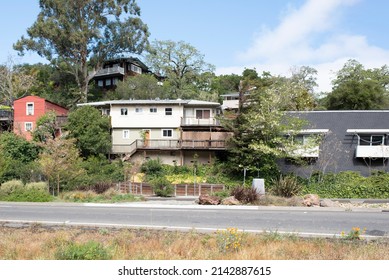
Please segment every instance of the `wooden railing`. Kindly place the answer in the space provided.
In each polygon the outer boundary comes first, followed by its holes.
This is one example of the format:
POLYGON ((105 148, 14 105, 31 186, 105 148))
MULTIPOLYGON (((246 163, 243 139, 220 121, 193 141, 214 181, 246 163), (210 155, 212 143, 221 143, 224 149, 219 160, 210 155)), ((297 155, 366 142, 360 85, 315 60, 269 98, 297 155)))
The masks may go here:
POLYGON ((193 117, 184 117, 182 118, 181 119, 181 125, 184 126, 218 126, 220 125, 220 121, 215 118, 208 118, 204 119, 193 117))
POLYGON ((123 67, 118 66, 114 66, 114 67, 105 68, 98 70, 95 76, 101 76, 113 74, 119 74, 124 75, 125 73, 125 71, 123 67))
POLYGON ((119 153, 134 154, 138 150, 151 150, 155 149, 166 150, 192 149, 219 149, 221 150, 226 148, 226 140, 166 140, 162 139, 154 140, 142 140, 138 139, 130 144, 113 144, 112 153, 119 153))

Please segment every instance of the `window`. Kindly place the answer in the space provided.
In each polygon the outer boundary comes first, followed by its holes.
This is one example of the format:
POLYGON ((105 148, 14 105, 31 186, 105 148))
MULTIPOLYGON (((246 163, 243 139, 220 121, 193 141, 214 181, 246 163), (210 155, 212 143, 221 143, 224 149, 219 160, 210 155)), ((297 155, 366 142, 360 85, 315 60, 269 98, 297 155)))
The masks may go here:
POLYGON ((157 108, 153 107, 154 108, 150 108, 150 113, 157 113, 157 108))
POLYGON ((131 64, 130 68, 131 70, 132 71, 139 74, 142 74, 142 69, 139 67, 135 65, 131 64))
POLYGON ((385 136, 383 135, 360 135, 359 138, 359 145, 366 146, 373 146, 384 145, 385 143, 385 136))
POLYGON ((127 116, 128 114, 128 109, 126 108, 121 108, 121 115, 123 116, 127 116))
POLYGON ((172 137, 173 135, 173 130, 171 129, 163 129, 162 132, 162 136, 165 137, 172 137))
POLYGON ((165 115, 172 115, 172 108, 165 108, 165 115))
POLYGON ((130 133, 130 131, 128 130, 123 130, 123 139, 129 139, 130 133))
POLYGON ((33 127, 32 122, 26 122, 25 125, 25 131, 32 131, 33 127))
POLYGON ((29 115, 34 115, 34 103, 26 103, 26 114, 29 115))
POLYGON ((142 113, 143 112, 143 108, 137 107, 139 108, 135 108, 135 112, 138 113, 142 113))
POLYGON ((98 85, 99 87, 103 87, 104 85, 104 80, 98 80, 98 85))
POLYGON ((111 79, 107 79, 105 80, 106 82, 106 86, 110 86, 111 84, 111 79))
POLYGON ((117 84, 119 80, 118 78, 113 78, 113 85, 117 85, 117 84))
POLYGON ((109 117, 110 113, 110 109, 101 109, 102 116, 103 115, 108 115, 109 117))
POLYGON ((196 119, 209 119, 210 117, 210 110, 196 110, 196 119))

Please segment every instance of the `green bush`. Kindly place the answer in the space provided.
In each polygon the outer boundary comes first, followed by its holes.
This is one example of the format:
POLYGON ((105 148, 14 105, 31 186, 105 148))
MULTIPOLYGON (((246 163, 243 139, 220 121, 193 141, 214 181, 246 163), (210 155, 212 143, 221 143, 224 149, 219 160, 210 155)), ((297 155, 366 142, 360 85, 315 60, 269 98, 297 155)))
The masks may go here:
POLYGON ((292 197, 297 195, 302 191, 303 187, 295 176, 291 176, 290 175, 286 176, 280 176, 278 180, 272 180, 272 187, 270 188, 270 192, 275 195, 277 196, 288 197, 292 197))
POLYGON ((31 182, 33 183, 28 183, 25 185, 25 189, 30 190, 38 190, 43 192, 47 192, 48 190, 48 184, 45 182, 31 182))
POLYGON ((303 189, 302 194, 313 193, 317 194, 323 198, 352 198, 356 199, 361 198, 369 198, 384 199, 389 198, 389 173, 376 173, 368 177, 363 177, 360 173, 352 171, 346 171, 335 174, 331 173, 320 176, 320 180, 311 179, 303 189))
POLYGON ((159 196, 164 197, 168 197, 172 196, 174 192, 174 188, 170 182, 164 176, 162 177, 157 177, 155 178, 150 182, 153 190, 156 195, 159 196))
POLYGON ((87 243, 81 244, 77 244, 71 243, 59 248, 55 254, 55 258, 59 260, 107 260, 112 258, 110 254, 106 248, 101 244, 95 241, 88 241, 87 243))
POLYGON ((141 167, 141 172, 146 173, 146 176, 150 177, 154 177, 163 175, 164 173, 164 168, 160 159, 158 158, 156 159, 150 159, 144 162, 141 167))
POLYGON ((21 189, 17 189, 7 196, 6 195, 3 199, 6 201, 23 202, 48 202, 53 201, 53 197, 46 191, 42 191, 34 189, 29 189, 29 190, 22 188, 21 189))
POLYGON ((23 189, 24 187, 24 185, 22 181, 18 180, 10 180, 12 181, 3 182, 5 183, 1 184, 0 189, 1 194, 6 196, 9 195, 19 189, 23 189))

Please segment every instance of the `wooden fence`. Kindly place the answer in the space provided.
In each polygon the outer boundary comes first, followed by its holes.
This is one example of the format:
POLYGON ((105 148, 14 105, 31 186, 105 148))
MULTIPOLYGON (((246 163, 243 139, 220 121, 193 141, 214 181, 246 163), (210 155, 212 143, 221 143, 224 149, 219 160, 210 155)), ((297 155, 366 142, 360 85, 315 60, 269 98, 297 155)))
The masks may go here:
MULTIPOLYGON (((173 196, 198 196, 202 194, 209 194, 214 192, 221 191, 225 190, 225 185, 219 184, 206 184, 200 183, 202 184, 173 184, 174 190, 173 196)), ((124 193, 130 193, 136 195, 150 196, 155 195, 150 184, 148 183, 121 182, 116 185, 117 189, 124 193)))

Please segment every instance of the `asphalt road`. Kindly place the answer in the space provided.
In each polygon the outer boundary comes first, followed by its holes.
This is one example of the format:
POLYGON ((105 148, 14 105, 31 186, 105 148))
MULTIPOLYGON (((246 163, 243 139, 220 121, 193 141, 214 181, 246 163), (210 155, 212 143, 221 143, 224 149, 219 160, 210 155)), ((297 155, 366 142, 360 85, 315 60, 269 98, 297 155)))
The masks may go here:
POLYGON ((0 222, 5 222, 9 224, 15 224, 29 222, 62 225, 83 225, 129 227, 150 228, 160 228, 176 230, 188 230, 195 229, 201 231, 213 231, 217 229, 225 229, 229 227, 235 227, 241 230, 257 232, 267 231, 283 233, 297 233, 301 235, 328 236, 338 235, 343 231, 347 233, 354 227, 366 228, 366 235, 375 236, 389 236, 389 212, 378 210, 368 210, 346 211, 339 209, 271 207, 235 207, 184 205, 147 205, 137 204, 115 205, 80 204, 54 204, 0 203, 0 222))

